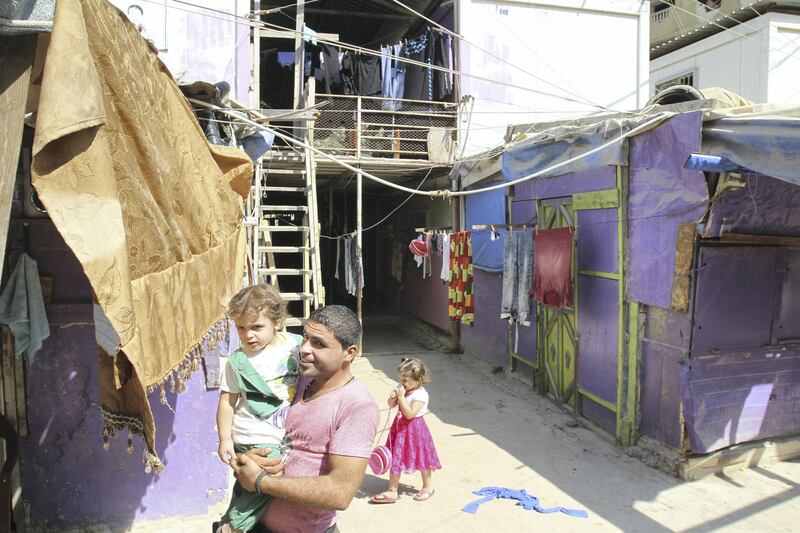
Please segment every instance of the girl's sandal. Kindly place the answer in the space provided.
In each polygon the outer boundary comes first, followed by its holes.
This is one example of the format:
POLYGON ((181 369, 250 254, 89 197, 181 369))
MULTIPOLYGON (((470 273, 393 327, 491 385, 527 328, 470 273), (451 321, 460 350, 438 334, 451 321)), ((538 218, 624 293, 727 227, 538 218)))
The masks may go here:
POLYGON ((416 501, 425 501, 435 494, 435 489, 422 489, 412 498, 416 501))
POLYGON ((384 492, 374 496, 369 500, 370 503, 375 504, 392 504, 397 501, 397 497, 393 497, 384 492))

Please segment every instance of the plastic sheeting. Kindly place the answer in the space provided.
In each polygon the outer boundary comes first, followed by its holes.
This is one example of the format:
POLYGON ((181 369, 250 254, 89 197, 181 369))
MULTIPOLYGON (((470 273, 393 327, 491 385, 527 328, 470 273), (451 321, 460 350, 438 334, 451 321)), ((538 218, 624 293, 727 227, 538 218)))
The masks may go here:
MULTIPOLYGON (((503 157, 503 174, 507 180, 514 180, 538 172, 586 153, 605 144, 610 143, 606 148, 541 176, 542 177, 559 175, 609 166, 628 164, 628 152, 627 133, 655 117, 655 115, 638 115, 634 117, 617 118, 608 118, 588 123, 577 121, 559 125, 528 136, 523 141, 509 146, 503 157)), ((665 120, 671 115, 664 114, 665 120)))
POLYGON ((706 122, 703 127, 702 153, 727 159, 737 165, 761 174, 774 177, 800 185, 800 118, 785 116, 760 116, 750 117, 745 116, 734 118, 723 118, 706 122))
POLYGON ((17 35, 42 32, 50 32, 55 10, 55 0, 5 0, 0 3, 0 35, 17 35))
POLYGON ((698 222, 704 215, 708 206, 707 186, 703 173, 683 168, 684 162, 700 145, 701 112, 681 114, 659 128, 633 138, 631 149, 629 219, 629 269, 627 286, 629 298, 644 304, 670 309, 674 275, 677 239, 680 224, 686 222, 698 222))
MULTIPOLYGON (((505 224, 505 188, 485 193, 466 197, 466 229, 471 231, 474 224, 505 224)), ((505 230, 499 230, 500 237, 493 240, 491 231, 473 231, 472 236, 472 256, 473 267, 495 272, 503 272, 504 238, 505 230)))

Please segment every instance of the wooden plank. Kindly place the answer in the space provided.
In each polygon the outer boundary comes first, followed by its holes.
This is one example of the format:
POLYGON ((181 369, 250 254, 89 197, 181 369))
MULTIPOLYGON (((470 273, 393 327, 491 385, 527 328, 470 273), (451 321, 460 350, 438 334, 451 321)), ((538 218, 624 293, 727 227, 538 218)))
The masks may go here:
POLYGON ((0 270, 5 262, 5 252, 13 191, 22 137, 24 115, 37 37, 33 35, 0 37, 0 124, 4 125, 5 130, 4 135, 0 137, 0 255, 0 270))
POLYGON ((17 430, 19 437, 24 437, 28 435, 28 427, 26 403, 25 363, 23 359, 14 357, 14 366, 15 396, 17 416, 17 430))
POLYGON ((573 210, 589 210, 594 209, 617 208, 619 205, 619 194, 617 189, 608 189, 598 191, 578 193, 573 194, 573 210))
POLYGON ((16 428, 17 426, 17 412, 15 395, 16 389, 14 377, 15 371, 14 361, 15 355, 14 338, 7 326, 3 325, 2 367, 3 396, 2 401, 4 414, 11 424, 16 428))
POLYGON ((726 233, 714 242, 729 244, 771 245, 770 246, 778 245, 791 246, 800 246, 800 237, 792 236, 768 235, 740 234, 734 233, 726 233))
POLYGON ((676 250, 670 308, 676 311, 684 312, 688 311, 689 304, 690 290, 691 268, 693 260, 694 247, 695 227, 695 223, 684 223, 680 224, 676 242, 676 250))

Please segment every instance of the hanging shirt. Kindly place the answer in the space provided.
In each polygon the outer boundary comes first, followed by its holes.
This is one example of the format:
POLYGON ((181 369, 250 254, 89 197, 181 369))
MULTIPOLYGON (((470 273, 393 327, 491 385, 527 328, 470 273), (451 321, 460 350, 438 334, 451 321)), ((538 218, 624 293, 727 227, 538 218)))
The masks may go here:
POLYGON ((548 230, 539 230, 535 233, 534 240, 536 255, 532 296, 538 301, 546 305, 558 307, 569 307, 573 304, 572 269, 573 228, 560 228, 548 230))

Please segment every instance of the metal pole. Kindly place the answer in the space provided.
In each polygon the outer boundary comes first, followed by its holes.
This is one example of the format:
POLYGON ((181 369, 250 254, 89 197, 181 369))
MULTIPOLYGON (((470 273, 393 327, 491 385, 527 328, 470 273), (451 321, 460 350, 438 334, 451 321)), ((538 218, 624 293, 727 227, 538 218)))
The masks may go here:
MULTIPOLYGON (((359 268, 359 278, 357 281, 357 313, 359 321, 363 324, 363 289, 361 281, 363 277, 363 263, 362 236, 362 176, 360 165, 359 164, 357 175, 357 184, 356 238, 356 244, 360 263, 359 268)), ((363 339, 361 350, 363 351, 363 339)))
POLYGON ((304 85, 303 81, 304 75, 305 56, 304 41, 302 33, 304 26, 304 12, 305 0, 297 0, 295 51, 295 69, 294 92, 294 100, 293 98, 294 109, 300 109, 304 106, 303 99, 304 85))

